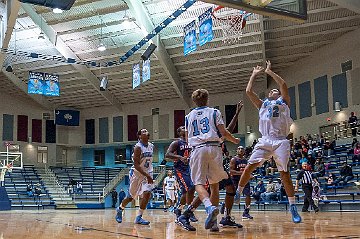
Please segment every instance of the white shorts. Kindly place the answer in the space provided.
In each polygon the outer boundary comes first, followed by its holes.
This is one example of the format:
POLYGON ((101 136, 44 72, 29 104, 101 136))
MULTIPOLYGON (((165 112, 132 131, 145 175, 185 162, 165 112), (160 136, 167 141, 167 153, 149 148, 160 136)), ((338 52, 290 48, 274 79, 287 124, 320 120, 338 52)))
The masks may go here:
POLYGON ((194 185, 206 185, 208 180, 210 184, 215 184, 228 177, 227 173, 224 170, 222 156, 222 151, 220 146, 208 145, 202 145, 196 147, 192 150, 189 163, 190 167, 191 177, 194 185))
POLYGON ((290 142, 286 139, 273 139, 265 137, 261 137, 256 145, 248 162, 249 164, 253 164, 260 163, 261 166, 265 161, 269 159, 273 156, 277 166, 278 171, 283 171, 288 172, 288 165, 290 154, 290 142))
MULTIPOLYGON (((135 199, 138 196, 142 197, 142 194, 147 191, 151 191, 154 187, 154 184, 148 184, 147 179, 146 177, 137 171, 133 169, 130 169, 129 176, 130 180, 129 193, 131 197, 135 199)), ((153 176, 152 172, 149 172, 150 176, 153 177, 153 176)))
POLYGON ((166 191, 166 199, 168 199, 172 201, 175 201, 175 190, 173 189, 168 189, 164 190, 166 191))

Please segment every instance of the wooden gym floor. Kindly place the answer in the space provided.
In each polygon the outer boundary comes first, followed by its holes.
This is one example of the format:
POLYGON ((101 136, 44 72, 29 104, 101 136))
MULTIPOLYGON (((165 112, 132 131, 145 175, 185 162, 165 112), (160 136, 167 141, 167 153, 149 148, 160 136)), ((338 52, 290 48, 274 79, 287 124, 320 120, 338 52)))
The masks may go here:
POLYGON ((234 212, 233 215, 244 227, 243 229, 234 229, 230 228, 224 229, 220 228, 220 232, 214 233, 210 233, 204 229, 204 223, 205 215, 204 211, 195 212, 200 221, 192 224, 197 228, 197 232, 189 232, 182 229, 174 223, 174 214, 160 210, 149 210, 145 212, 144 217, 152 222, 149 226, 134 225, 133 222, 137 210, 131 209, 126 210, 123 223, 119 224, 114 220, 115 210, 72 210, 8 211, 4 211, 0 212, 0 239, 8 239, 12 238, 21 239, 43 239, 55 238, 59 239, 92 238, 96 239, 107 238, 153 238, 155 239, 164 238, 168 239, 173 238, 193 239, 204 238, 294 238, 298 239, 305 238, 360 238, 360 227, 359 212, 345 213, 336 212, 302 213, 303 223, 297 224, 290 222, 290 214, 282 211, 251 212, 255 219, 250 221, 240 221, 241 212, 234 212))

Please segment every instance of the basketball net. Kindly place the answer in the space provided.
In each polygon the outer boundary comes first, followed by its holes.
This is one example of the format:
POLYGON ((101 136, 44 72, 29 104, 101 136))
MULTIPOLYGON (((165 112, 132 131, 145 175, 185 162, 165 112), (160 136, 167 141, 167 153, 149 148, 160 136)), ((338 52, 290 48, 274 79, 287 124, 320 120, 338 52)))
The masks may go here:
POLYGON ((236 43, 240 41, 242 37, 243 33, 243 29, 246 25, 246 19, 253 13, 249 13, 245 11, 236 11, 235 13, 231 13, 231 15, 225 13, 230 10, 229 9, 221 6, 217 6, 219 7, 214 8, 213 13, 212 12, 213 17, 219 24, 221 28, 223 35, 223 42, 226 43, 236 43))

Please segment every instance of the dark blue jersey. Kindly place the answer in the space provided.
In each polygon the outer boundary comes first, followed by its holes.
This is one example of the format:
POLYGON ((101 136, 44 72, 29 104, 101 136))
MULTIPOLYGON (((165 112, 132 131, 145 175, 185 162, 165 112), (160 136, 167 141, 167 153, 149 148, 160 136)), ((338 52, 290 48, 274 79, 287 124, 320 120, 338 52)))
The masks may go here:
MULTIPOLYGON (((176 154, 181 156, 184 157, 189 158, 191 150, 191 148, 187 143, 187 142, 181 139, 179 139, 176 151, 176 154)), ((178 171, 186 173, 189 173, 189 164, 185 164, 183 161, 179 160, 174 160, 174 168, 177 172, 178 171)))
MULTIPOLYGON (((246 159, 245 158, 241 159, 238 157, 236 156, 234 157, 235 161, 235 170, 241 172, 242 175, 242 173, 245 169, 245 168, 248 163, 246 159)), ((231 177, 235 180, 240 180, 241 175, 234 175, 231 177)))

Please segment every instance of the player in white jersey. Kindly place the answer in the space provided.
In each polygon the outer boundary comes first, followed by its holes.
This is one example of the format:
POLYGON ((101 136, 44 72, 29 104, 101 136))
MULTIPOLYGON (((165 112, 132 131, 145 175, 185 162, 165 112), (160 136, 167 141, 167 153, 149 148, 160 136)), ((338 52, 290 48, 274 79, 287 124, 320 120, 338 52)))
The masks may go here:
POLYGON ((142 216, 145 209, 150 199, 151 195, 151 191, 154 187, 153 176, 153 168, 152 164, 153 158, 153 151, 154 145, 148 142, 150 134, 146 129, 141 129, 137 134, 139 139, 138 143, 134 146, 134 150, 132 158, 134 164, 130 170, 129 174, 130 182, 129 191, 127 196, 122 202, 120 206, 116 209, 117 213, 115 218, 118 223, 122 223, 122 216, 124 209, 128 203, 137 197, 140 196, 141 199, 137 216, 134 222, 136 224, 147 225, 151 223, 143 219, 142 216))
POLYGON ((275 80, 281 90, 273 89, 269 92, 268 99, 263 101, 253 92, 253 83, 258 75, 264 71, 264 68, 260 66, 254 67, 252 75, 246 89, 246 93, 252 102, 259 110, 259 130, 262 135, 262 137, 256 145, 245 169, 241 176, 237 193, 237 195, 240 195, 250 178, 251 173, 266 160, 273 156, 274 158, 288 197, 290 206, 290 211, 292 215, 292 219, 294 223, 301 223, 301 218, 297 211, 294 194, 294 189, 288 169, 288 165, 290 154, 290 146, 289 142, 286 138, 289 132, 292 121, 289 108, 290 100, 287 84, 285 82, 282 78, 271 70, 271 64, 268 60, 265 72, 275 80))
POLYGON ((204 89, 198 89, 192 93, 192 99, 198 107, 193 109, 185 118, 188 145, 193 148, 191 154, 189 162, 191 173, 191 177, 197 193, 204 204, 208 215, 205 224, 205 229, 218 230, 217 223, 217 216, 219 212, 218 206, 219 202, 219 182, 228 177, 228 176, 223 167, 222 160, 222 152, 220 144, 221 140, 219 133, 226 139, 236 144, 239 144, 239 139, 233 137, 228 130, 225 129, 224 123, 219 110, 208 107, 208 91, 204 89), (211 192, 210 198, 205 186, 208 180, 211 192))
POLYGON ((166 199, 170 201, 170 207, 172 207, 173 208, 175 203, 176 197, 175 198, 176 186, 176 179, 173 175, 172 171, 170 169, 168 172, 168 176, 164 179, 163 184, 163 191, 166 196, 166 199))

